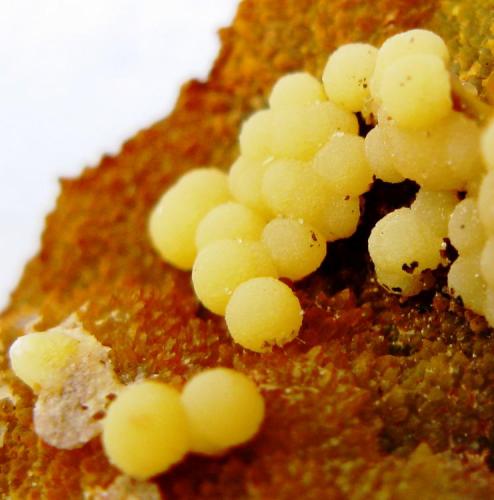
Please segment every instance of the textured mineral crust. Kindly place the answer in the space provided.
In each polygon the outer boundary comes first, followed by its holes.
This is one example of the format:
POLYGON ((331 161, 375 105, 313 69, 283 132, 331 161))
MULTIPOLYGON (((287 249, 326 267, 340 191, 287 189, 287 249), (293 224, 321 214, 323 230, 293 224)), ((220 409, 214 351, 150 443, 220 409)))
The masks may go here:
POLYGON ((78 450, 62 451, 43 443, 33 431, 33 394, 9 372, 5 354, 10 344, 36 317, 38 331, 54 326, 76 312, 87 330, 111 350, 110 356, 121 383, 129 383, 137 377, 156 377, 179 387, 203 367, 228 366, 248 373, 260 387, 267 403, 266 421, 255 441, 220 458, 191 457, 155 481, 167 498, 187 499, 248 498, 462 499, 494 497, 494 337, 484 320, 468 312, 444 293, 444 272, 429 276, 436 284, 433 291, 408 301, 388 294, 376 285, 365 248, 370 226, 391 209, 411 202, 417 186, 407 182, 395 188, 378 182, 364 198, 366 215, 355 237, 329 246, 328 258, 319 271, 294 287, 306 313, 300 338, 263 356, 232 344, 221 318, 210 315, 198 304, 191 289, 190 275, 164 264, 150 246, 146 229, 150 209, 164 190, 187 169, 205 164, 228 168, 238 153, 236 140, 240 124, 253 110, 263 107, 273 82, 285 72, 304 69, 320 77, 329 52, 345 42, 367 41, 378 45, 393 33, 421 25, 434 30, 447 40, 456 74, 476 86, 483 100, 492 95, 494 55, 494 0, 244 0, 232 27, 221 32, 222 49, 207 82, 192 81, 184 86, 173 114, 128 141, 117 157, 105 157, 96 168, 87 168, 78 179, 64 180, 56 209, 47 219, 40 253, 30 262, 8 308, 1 317, 0 462, 0 497, 64 499, 82 498, 85 492, 114 491, 119 472, 108 463, 97 437, 78 450))

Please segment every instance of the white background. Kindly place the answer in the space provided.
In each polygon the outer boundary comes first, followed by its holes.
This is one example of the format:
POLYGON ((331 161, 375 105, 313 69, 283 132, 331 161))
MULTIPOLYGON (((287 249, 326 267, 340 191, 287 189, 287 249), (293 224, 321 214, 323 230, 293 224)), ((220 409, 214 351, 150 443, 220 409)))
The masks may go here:
POLYGON ((0 0, 0 308, 6 305, 9 293, 15 285, 25 262, 37 251, 44 217, 53 207, 58 190, 58 177, 77 176, 84 166, 96 164, 103 153, 116 153, 123 141, 141 128, 163 117, 172 109, 180 84, 192 77, 205 78, 219 48, 217 29, 230 23, 239 0, 0 0))

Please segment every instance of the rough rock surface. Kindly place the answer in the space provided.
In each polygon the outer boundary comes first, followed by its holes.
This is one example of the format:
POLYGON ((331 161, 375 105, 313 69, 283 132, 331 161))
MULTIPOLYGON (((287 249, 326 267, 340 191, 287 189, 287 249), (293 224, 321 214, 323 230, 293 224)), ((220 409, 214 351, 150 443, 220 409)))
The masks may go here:
POLYGON ((52 327, 77 310, 86 328, 111 350, 111 358, 122 383, 138 377, 154 375, 179 387, 193 374, 206 366, 231 366, 250 374, 261 387, 267 403, 267 418, 260 434, 252 443, 217 459, 191 457, 156 481, 168 498, 435 498, 488 498, 494 496, 494 341, 485 323, 442 294, 443 277, 438 274, 435 293, 404 302, 376 287, 365 251, 365 239, 372 221, 413 198, 414 186, 406 183, 398 189, 379 184, 365 198, 367 217, 352 240, 331 245, 326 263, 317 274, 295 285, 305 309, 305 322, 299 339, 264 356, 244 351, 230 342, 222 320, 205 312, 197 303, 190 286, 190 275, 170 268, 151 249, 145 229, 149 211, 165 188, 187 169, 208 163, 227 168, 236 156, 238 126, 251 111, 264 106, 273 81, 288 71, 305 69, 320 77, 328 53, 343 42, 366 41, 379 44, 392 33, 417 26, 431 27, 444 37, 452 51, 454 71, 477 86, 483 98, 492 93, 494 54, 494 0, 244 0, 232 27, 221 32, 222 50, 207 82, 190 82, 184 86, 174 112, 166 119, 134 136, 116 157, 105 157, 97 167, 86 169, 78 179, 63 180, 57 207, 47 219, 40 253, 30 262, 8 308, 0 319, 3 347, 0 353, 1 378, 15 397, 0 399, 0 420, 4 429, 0 458, 0 492, 2 497, 63 499, 82 498, 83 492, 108 487, 119 473, 108 464, 97 438, 79 450, 61 451, 42 443, 33 431, 32 414, 34 400, 31 391, 9 373, 4 351, 34 315, 42 318, 39 329, 52 327))

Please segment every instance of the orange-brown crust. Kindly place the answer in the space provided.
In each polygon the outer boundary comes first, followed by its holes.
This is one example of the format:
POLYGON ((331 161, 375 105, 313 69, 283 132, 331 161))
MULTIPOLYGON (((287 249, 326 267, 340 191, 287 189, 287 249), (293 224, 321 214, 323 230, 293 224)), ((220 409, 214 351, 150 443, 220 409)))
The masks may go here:
MULTIPOLYGON (((63 180, 56 210, 47 218, 40 254, 31 261, 0 323, 5 348, 33 316, 41 316, 40 328, 54 325, 78 310, 86 328, 112 350, 112 359, 123 383, 142 375, 154 375, 179 386, 201 367, 223 365, 248 372, 262 388, 267 404, 267 419, 256 441, 217 460, 192 457, 158 480, 171 498, 332 498, 368 498, 378 491, 386 498, 486 498, 494 495, 494 477, 488 469, 494 462, 494 345, 484 324, 438 293, 430 306, 417 300, 404 303, 382 292, 374 283, 362 250, 363 235, 330 247, 328 263, 315 275, 295 287, 307 313, 299 340, 262 357, 233 345, 221 320, 206 313, 197 303, 190 286, 190 276, 164 265, 150 247, 145 228, 150 209, 166 187, 186 169, 207 163, 227 168, 237 154, 236 138, 241 121, 253 110, 263 106, 272 84, 284 72, 301 69, 320 75, 329 51, 348 41, 368 41, 378 44, 392 33, 416 26, 431 27, 444 36, 452 51, 455 71, 476 85, 484 96, 488 91, 493 62, 494 2, 490 0, 375 0, 244 0, 232 27, 221 32, 223 47, 207 82, 186 83, 172 115, 128 141, 117 157, 105 157, 97 168, 89 168, 76 180, 63 180)), ((6 370, 3 377, 16 393, 17 405, 0 399, 0 422, 7 422, 4 445, 0 450, 0 493, 31 498, 80 498, 82 490, 108 485, 118 473, 108 464, 97 439, 77 451, 59 451, 40 442, 30 424, 33 399, 29 391, 6 370)), ((370 211, 384 210, 377 191, 366 199, 370 211)), ((394 196, 411 196, 409 186, 394 196)))

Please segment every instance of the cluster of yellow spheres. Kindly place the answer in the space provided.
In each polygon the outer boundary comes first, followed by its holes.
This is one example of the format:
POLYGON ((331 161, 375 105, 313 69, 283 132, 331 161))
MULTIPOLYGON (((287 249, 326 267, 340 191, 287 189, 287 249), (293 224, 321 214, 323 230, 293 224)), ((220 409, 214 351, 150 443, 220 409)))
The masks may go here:
POLYGON ((146 479, 162 472, 183 459, 189 451, 209 455, 218 455, 249 440, 258 432, 264 417, 264 401, 256 385, 244 374, 228 368, 214 368, 199 373, 187 382, 181 393, 168 384, 151 380, 136 382, 124 388, 110 406, 103 422, 102 438, 104 449, 110 461, 126 474, 137 479, 146 479))
POLYGON ((450 239, 459 252, 459 258, 452 264, 449 274, 449 284, 453 291, 462 298, 465 305, 474 311, 485 316, 490 325, 494 327, 494 121, 492 121, 482 133, 480 146, 483 162, 487 170, 476 189, 472 189, 472 193, 456 207, 450 221, 450 239))
POLYGON ((365 138, 367 157, 377 178, 390 183, 400 182, 406 178, 414 180, 421 188, 410 208, 399 209, 387 215, 376 224, 369 238, 369 251, 374 264, 378 281, 389 290, 406 295, 415 295, 428 286, 422 271, 450 263, 442 257, 447 237, 460 255, 451 265, 448 275, 448 286, 453 295, 461 298, 466 307, 486 317, 490 324, 494 325, 494 288, 494 244, 488 240, 489 226, 494 230, 494 205, 491 200, 494 194, 494 182, 488 176, 481 182, 486 166, 492 169, 494 156, 494 134, 492 125, 484 131, 474 120, 453 109, 448 65, 449 57, 447 47, 439 36, 425 30, 413 30, 392 37, 385 42, 377 54, 375 71, 371 80, 371 103, 368 108, 378 117, 376 125, 365 138), (489 181, 493 187, 489 193, 489 181))
MULTIPOLYGON (((106 414, 105 419, 93 421, 95 428, 84 439, 65 446, 50 442, 54 446, 65 448, 79 447, 101 432, 104 450, 111 463, 130 476, 139 479, 145 479, 165 471, 190 452, 212 455, 222 454, 232 447, 245 443, 257 434, 264 419, 264 400, 255 383, 243 373, 227 368, 207 369, 195 375, 186 383, 181 393, 167 383, 151 380, 142 380, 123 387, 116 379, 111 388, 116 397, 110 404, 105 392, 102 398, 94 395, 98 383, 88 391, 90 399, 104 399, 106 405, 96 408, 106 414)), ((70 384, 70 371, 82 369, 80 363, 102 365, 107 350, 91 334, 59 328, 44 332, 27 334, 18 338, 9 349, 10 364, 14 373, 42 397, 46 391, 48 398, 65 398, 59 404, 64 413, 72 403, 68 399, 75 390, 70 384)), ((74 427, 64 430, 67 434, 88 432, 69 419, 68 424, 74 427)), ((61 431, 68 416, 66 412, 57 419, 57 425, 61 431)), ((74 401, 79 404, 84 404, 93 409, 90 400, 74 401)), ((42 431, 40 437, 45 437, 42 431)))
MULTIPOLYGON (((367 83, 373 70, 376 48, 365 44, 355 44, 356 54, 366 57, 367 65, 346 66, 346 74, 352 84, 341 88, 342 80, 334 77, 334 62, 330 59, 322 82, 309 74, 301 72, 283 76, 275 85, 269 98, 269 108, 256 112, 243 124, 239 138, 240 155, 227 174, 213 168, 201 168, 188 173, 163 195, 151 216, 149 229, 153 245, 165 260, 181 269, 192 270, 192 281, 196 295, 207 309, 226 318, 226 322, 233 339, 244 347, 261 353, 276 345, 282 345, 296 337, 301 327, 303 313, 296 295, 280 278, 297 281, 314 272, 326 257, 326 242, 349 237, 355 232, 360 218, 360 196, 371 187, 373 173, 366 154, 364 138, 359 136, 359 125, 355 112, 361 110, 369 93, 367 83), (328 88, 334 88, 334 97, 329 93, 328 88)), ((338 63, 345 66, 346 56, 338 63)))
POLYGON ((489 316, 494 323, 494 294, 490 294, 486 282, 494 284, 494 272, 490 271, 488 256, 494 253, 494 242, 470 236, 475 231, 494 231, 494 210, 489 203, 494 193, 494 174, 486 178, 478 194, 486 164, 492 168, 492 127, 483 134, 483 163, 480 148, 482 129, 476 121, 453 108, 449 53, 444 41, 430 30, 414 29, 388 38, 379 49, 363 42, 344 45, 330 55, 320 80, 305 72, 285 75, 276 82, 269 97, 269 107, 253 114, 244 122, 239 136, 240 154, 228 173, 205 168, 190 172, 164 195, 151 216, 150 231, 153 244, 163 258, 181 269, 192 269, 192 280, 197 297, 210 311, 224 316, 233 339, 246 348, 261 352, 294 339, 301 325, 296 298, 279 278, 298 281, 316 270, 326 256, 326 243, 353 235, 360 219, 360 197, 369 190, 375 178, 393 184, 410 178, 421 187, 413 206, 393 211, 378 222, 369 237, 369 249, 379 283, 392 292, 413 296, 431 284, 422 272, 449 264, 444 257, 447 237, 461 254, 450 270, 449 285, 454 294, 462 297, 466 306, 478 312, 485 312, 486 293, 492 305, 489 316), (373 128, 363 137, 359 135, 358 112, 373 128), (269 289, 271 310, 262 304, 269 289))

